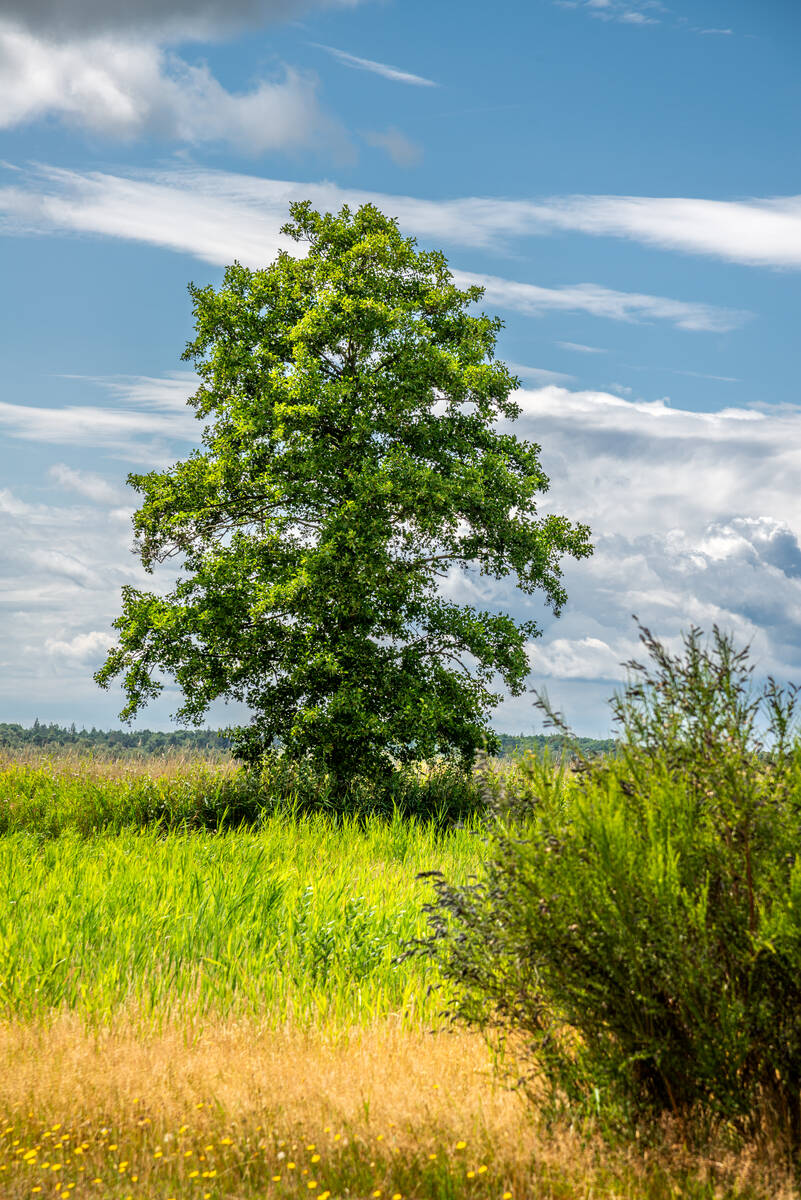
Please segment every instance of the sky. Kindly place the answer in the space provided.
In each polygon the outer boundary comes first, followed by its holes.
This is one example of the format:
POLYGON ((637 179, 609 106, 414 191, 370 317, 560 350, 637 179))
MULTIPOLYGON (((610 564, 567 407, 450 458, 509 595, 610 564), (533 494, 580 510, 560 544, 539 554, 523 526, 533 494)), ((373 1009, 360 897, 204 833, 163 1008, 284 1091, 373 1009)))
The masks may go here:
MULTIPOLYGON (((371 199, 424 248, 444 249, 458 284, 483 284, 481 309, 504 318, 497 352, 522 379, 516 434, 538 444, 551 485, 541 507, 591 526, 595 555, 564 567, 568 601, 559 618, 512 583, 458 575, 445 586, 465 602, 539 621, 543 634, 530 645, 530 689, 543 689, 578 733, 605 737, 611 729, 608 699, 626 677, 622 664, 638 654, 636 616, 672 648, 690 626, 722 628, 751 649, 757 673, 801 682, 801 397, 797 383, 801 262, 801 7, 793 0, 503 0, 493 4, 371 0, 0 0, 0 277, 3 283, 0 408, 0 720, 119 727, 120 691, 101 692, 91 678, 111 645, 122 585, 154 587, 132 551, 130 471, 165 468, 199 445, 200 427, 185 402, 195 385, 181 354, 193 328, 187 283, 218 284, 228 262, 264 267, 276 255, 290 200, 307 199, 328 212, 371 199)), ((499 704, 492 724, 500 731, 534 733, 543 726, 529 692, 499 704)), ((180 699, 169 685, 136 724, 167 729, 180 699)), ((220 705, 208 714, 212 726, 243 720, 242 710, 220 705)))

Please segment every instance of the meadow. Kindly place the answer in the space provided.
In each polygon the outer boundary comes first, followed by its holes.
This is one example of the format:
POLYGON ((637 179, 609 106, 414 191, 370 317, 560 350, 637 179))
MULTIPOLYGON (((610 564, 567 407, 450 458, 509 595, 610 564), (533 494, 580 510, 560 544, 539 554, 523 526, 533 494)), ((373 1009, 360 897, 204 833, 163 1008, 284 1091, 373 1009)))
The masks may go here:
POLYGON ((111 1200, 249 1200, 256 1197, 495 1198, 499 1199, 792 1197, 798 1194, 783 1161, 766 1145, 718 1145, 701 1153, 668 1126, 651 1144, 601 1141, 589 1126, 543 1125, 529 1099, 508 1085, 514 1046, 501 1062, 477 1033, 448 1022, 439 978, 424 957, 400 957, 407 943, 424 934, 431 884, 417 874, 437 870, 459 885, 478 871, 484 850, 482 814, 465 810, 457 820, 425 819, 399 811, 352 814, 312 810, 299 792, 277 803, 222 756, 136 759, 26 753, 0 763, 0 1197, 107 1197, 111 1200))

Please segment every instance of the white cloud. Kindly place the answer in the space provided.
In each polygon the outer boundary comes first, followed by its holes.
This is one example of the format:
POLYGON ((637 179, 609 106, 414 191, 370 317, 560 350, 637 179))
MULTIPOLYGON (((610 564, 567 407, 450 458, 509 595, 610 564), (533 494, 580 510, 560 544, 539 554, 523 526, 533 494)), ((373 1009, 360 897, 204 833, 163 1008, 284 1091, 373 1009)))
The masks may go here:
POLYGON ((187 145, 224 142, 254 154, 329 141, 341 151, 346 139, 318 106, 315 80, 286 67, 279 79, 258 82, 248 91, 233 94, 220 85, 205 64, 193 65, 152 42, 106 36, 84 40, 58 41, 42 38, 23 30, 0 26, 0 128, 9 128, 50 117, 110 138, 130 140, 149 135, 187 145))
POLYGON ((396 165, 404 167, 411 167, 419 165, 423 158, 423 152, 421 147, 412 141, 401 131, 393 126, 384 131, 366 131, 362 133, 363 139, 370 145, 384 150, 396 165))
MULTIPOLYGON (((0 215, 5 210, 9 229, 18 232, 57 229, 140 240, 190 253, 221 266, 235 259, 259 267, 274 259, 279 247, 298 254, 297 245, 279 235, 290 200, 308 198, 318 207, 331 209, 371 202, 400 220, 406 231, 471 246, 484 245, 502 230, 505 212, 511 224, 504 231, 511 236, 520 209, 509 202, 465 201, 440 203, 339 188, 331 184, 299 184, 210 171, 180 169, 128 177, 42 168, 26 188, 13 185, 0 192, 0 215)), ((638 293, 625 293, 590 282, 551 288, 454 270, 457 283, 478 282, 488 290, 484 302, 535 316, 547 311, 578 311, 622 321, 666 320, 682 329, 716 331, 738 328, 749 316, 742 311, 638 293)))
POLYGON ((506 360, 506 364, 512 374, 537 385, 558 384, 563 384, 574 382, 575 376, 547 369, 519 364, 506 360))
POLYGON ((338 210, 345 202, 353 206, 370 202, 397 218, 404 229, 437 242, 487 249, 508 249, 514 239, 560 229, 601 236, 618 236, 662 247, 726 258, 742 263, 790 267, 801 267, 801 196, 742 201, 620 196, 571 196, 532 201, 472 197, 439 201, 339 187, 331 183, 301 183, 184 166, 119 175, 97 172, 84 173, 43 166, 27 171, 13 170, 9 186, 0 189, 0 218, 10 231, 19 233, 63 229, 139 239, 188 252, 218 264, 238 259, 261 264, 273 257, 280 243, 278 233, 290 200, 309 198, 316 207, 338 210))
POLYGON ((324 50, 346 66, 357 69, 377 74, 389 80, 413 86, 432 87, 440 86, 435 82, 429 79, 400 69, 381 62, 359 57, 337 48, 328 45, 317 43, 311 43, 319 48, 324 50))
POLYGON ((560 348, 575 352, 586 354, 601 354, 609 352, 605 348, 601 348, 565 341, 558 341, 557 344, 560 348))
POLYGON ((583 311, 595 316, 630 322, 664 320, 686 330, 724 332, 740 327, 751 315, 743 311, 637 293, 620 292, 597 284, 585 283, 549 288, 506 280, 493 276, 454 271, 454 279, 461 287, 476 282, 486 289, 483 303, 535 316, 545 311, 583 311))
MULTIPOLYGON (((554 620, 535 602, 525 602, 510 586, 497 585, 487 593, 490 603, 542 621, 545 636, 531 644, 532 686, 547 685, 552 700, 579 729, 603 733, 607 723, 602 703, 612 690, 609 682, 591 686, 578 680, 622 680, 625 672, 618 666, 638 651, 632 613, 677 646, 680 633, 695 622, 708 632, 714 622, 733 633, 739 645, 751 642, 758 672, 801 681, 801 496, 797 484, 801 468, 801 409, 729 409, 714 413, 689 412, 658 402, 631 401, 605 392, 576 391, 550 386, 517 394, 524 411, 516 425, 518 434, 541 443, 543 468, 551 475, 551 488, 542 507, 590 524, 596 551, 590 560, 566 564, 565 579, 569 600, 560 620, 554 620)), ((508 701, 501 710, 506 729, 532 729, 538 720, 527 701, 508 701)))
POLYGON ((532 227, 539 221, 543 226, 599 236, 616 236, 668 249, 717 257, 744 264, 801 268, 801 196, 729 201, 675 197, 671 198, 626 196, 562 196, 530 206, 532 227))
POLYGON ((596 679, 617 681, 621 675, 621 660, 618 653, 604 641, 595 637, 584 637, 579 639, 552 638, 543 649, 538 642, 530 644, 529 649, 532 665, 539 675, 569 680, 585 680, 596 679))
MULTIPOLYGON (((129 382, 119 378, 89 381, 101 385, 126 407, 108 407, 87 405, 52 408, 0 402, 0 430, 10 437, 40 443, 97 447, 118 458, 157 466, 172 461, 175 456, 170 446, 173 441, 199 443, 202 427, 185 400, 195 390, 196 378, 191 371, 161 380, 133 377, 129 382)), ((95 489, 94 499, 100 499, 103 481, 94 476, 86 476, 61 465, 52 469, 57 481, 88 496, 95 489)))
POLYGON ((59 463, 50 467, 49 474, 56 483, 67 489, 77 493, 96 503, 119 503, 121 498, 121 490, 113 486, 105 479, 95 473, 72 469, 67 464, 59 463))
POLYGON ((99 665, 105 657, 107 651, 114 643, 114 638, 108 633, 101 631, 93 631, 77 634, 69 640, 62 640, 51 638, 45 639, 45 649, 48 654, 82 664, 90 663, 99 665))
POLYGON ((557 7, 568 9, 581 9, 593 18, 606 22, 614 22, 633 25, 652 25, 659 24, 661 20, 654 14, 666 12, 664 6, 657 0, 554 0, 557 7))

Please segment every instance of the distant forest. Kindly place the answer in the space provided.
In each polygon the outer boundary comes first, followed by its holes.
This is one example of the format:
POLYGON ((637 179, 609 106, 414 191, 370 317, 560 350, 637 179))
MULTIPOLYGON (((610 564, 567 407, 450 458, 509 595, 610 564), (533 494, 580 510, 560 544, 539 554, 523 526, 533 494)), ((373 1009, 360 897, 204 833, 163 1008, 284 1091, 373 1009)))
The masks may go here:
POLYGON ((231 744, 222 733, 212 730, 183 730, 157 731, 137 729, 133 730, 102 730, 60 726, 56 724, 43 724, 36 720, 31 728, 14 723, 0 723, 0 748, 73 747, 79 750, 90 750, 118 752, 130 751, 142 754, 163 754, 167 752, 225 752, 231 744))
MULTIPOLYGON (((512 735, 506 734, 498 734, 501 745, 499 751, 500 757, 509 757, 519 753, 532 752, 541 756, 547 749, 552 755, 560 753, 565 742, 563 734, 512 735)), ((593 757, 614 752, 617 744, 614 739, 598 739, 574 736, 570 741, 570 745, 581 752, 585 757, 593 757)))
MULTIPOLYGON (((168 731, 136 730, 102 730, 60 726, 56 724, 43 724, 36 720, 31 728, 15 723, 0 723, 0 748, 9 749, 38 748, 70 748, 118 754, 128 752, 142 755, 182 752, 225 753, 231 744, 222 731, 181 729, 168 731)), ((529 751, 541 755, 547 748, 553 755, 561 750, 564 740, 562 734, 514 735, 500 734, 500 756, 505 757, 529 751)), ((615 740, 578 737, 573 742, 584 755, 591 756, 613 752, 615 740)))

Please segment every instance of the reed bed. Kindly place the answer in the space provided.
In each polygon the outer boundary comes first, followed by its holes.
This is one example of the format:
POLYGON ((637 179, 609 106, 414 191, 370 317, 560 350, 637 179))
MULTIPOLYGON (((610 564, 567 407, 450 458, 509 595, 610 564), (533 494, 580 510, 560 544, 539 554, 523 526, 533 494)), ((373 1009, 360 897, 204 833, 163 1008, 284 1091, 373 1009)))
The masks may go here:
POLYGON ((0 837, 0 876, 9 882, 0 893, 0 1011, 9 1016, 66 1008, 104 1021, 131 1005, 150 1021, 175 1013, 247 1014, 274 1022, 357 1024, 393 1012, 415 1022, 434 1019, 438 996, 428 992, 427 970, 419 960, 395 961, 407 940, 423 934, 425 886, 414 878, 419 871, 441 869, 462 879, 477 865, 482 843, 468 827, 443 837, 432 827, 401 819, 335 822, 323 815, 296 820, 277 814, 255 832, 225 832, 211 835, 145 830, 83 838, 72 832, 42 840, 27 832, 0 837))

